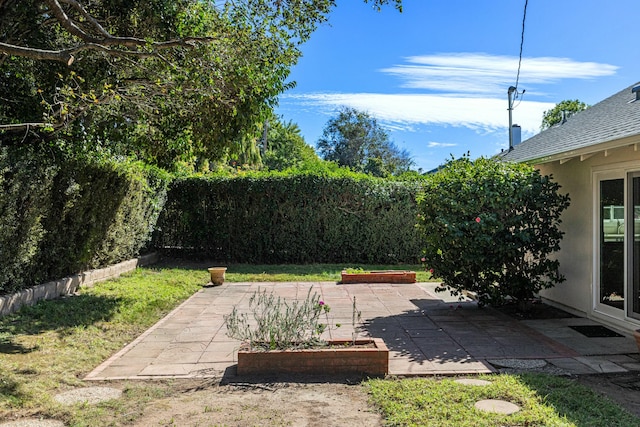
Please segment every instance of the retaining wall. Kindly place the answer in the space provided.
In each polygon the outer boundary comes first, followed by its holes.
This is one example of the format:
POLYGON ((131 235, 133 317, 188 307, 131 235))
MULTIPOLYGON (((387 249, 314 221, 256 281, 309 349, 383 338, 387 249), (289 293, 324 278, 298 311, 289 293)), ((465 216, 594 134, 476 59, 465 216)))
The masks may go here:
POLYGON ((159 253, 153 253, 126 261, 107 267, 88 271, 80 273, 57 280, 38 285, 28 289, 12 294, 0 296, 0 317, 16 312, 24 305, 33 305, 39 301, 45 299, 53 299, 76 292, 81 287, 90 287, 99 282, 119 277, 122 274, 135 270, 137 267, 152 264, 158 261, 159 257, 159 253))

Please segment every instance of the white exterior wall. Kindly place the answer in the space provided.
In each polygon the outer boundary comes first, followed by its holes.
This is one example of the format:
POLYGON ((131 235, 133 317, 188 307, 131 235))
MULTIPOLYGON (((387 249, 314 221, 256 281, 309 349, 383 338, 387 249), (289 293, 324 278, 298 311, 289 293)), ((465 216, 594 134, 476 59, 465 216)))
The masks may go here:
MULTIPOLYGON (((555 181, 561 184, 561 193, 569 193, 571 199, 569 208, 563 213, 561 228, 565 233, 561 245, 561 250, 555 256, 560 262, 560 271, 567 280, 551 289, 541 292, 542 296, 550 301, 570 308, 589 317, 603 318, 594 309, 595 304, 594 289, 596 285, 594 276, 595 262, 595 249, 598 242, 594 218, 597 212, 594 200, 594 173, 611 170, 640 171, 640 147, 633 145, 608 151, 606 157, 604 151, 596 154, 583 161, 579 157, 575 157, 563 164, 558 161, 535 165, 544 174, 552 174, 555 181)), ((625 318, 619 319, 603 319, 628 328, 637 328, 638 322, 625 318)))

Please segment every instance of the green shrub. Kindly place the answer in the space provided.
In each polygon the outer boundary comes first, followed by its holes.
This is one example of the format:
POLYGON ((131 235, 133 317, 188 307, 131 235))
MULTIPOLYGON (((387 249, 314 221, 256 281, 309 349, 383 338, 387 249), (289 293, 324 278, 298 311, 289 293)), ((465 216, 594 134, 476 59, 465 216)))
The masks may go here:
POLYGON ((422 257, 426 268, 433 269, 433 274, 442 279, 442 288, 450 290, 453 295, 458 295, 464 290, 477 292, 482 302, 500 303, 508 295, 521 302, 532 297, 541 290, 562 282, 564 278, 558 271, 559 262, 548 257, 558 249, 563 234, 559 228, 561 214, 568 206, 570 197, 558 193, 560 186, 548 176, 544 176, 528 165, 505 163, 491 159, 481 158, 473 162, 465 157, 449 162, 429 179, 422 194, 418 197, 419 213, 419 231, 427 244, 422 257))
POLYGON ((158 170, 135 163, 98 162, 70 160, 54 179, 51 211, 44 225, 48 231, 41 253, 41 265, 46 268, 46 278, 63 277, 70 273, 113 264, 136 256, 149 241, 156 221, 165 200, 169 177, 158 170))
POLYGON ((58 169, 54 166, 42 166, 41 157, 32 153, 28 156, 21 155, 5 147, 0 147, 0 294, 20 289, 25 279, 31 272, 28 266, 34 266, 39 253, 40 244, 46 233, 43 223, 43 218, 47 215, 50 204, 50 192, 55 174, 58 169))
POLYGON ((0 294, 11 292, 49 280, 56 279, 87 269, 101 267, 135 257, 148 244, 158 216, 165 202, 169 176, 160 170, 132 163, 85 159, 67 159, 59 153, 55 156, 45 151, 20 150, 3 147, 0 152, 0 260, 0 294))
POLYGON ((278 174, 207 178, 198 177, 177 179, 171 186, 167 203, 159 221, 159 231, 156 235, 156 246, 177 249, 179 253, 211 258, 221 261, 255 263, 380 263, 393 264, 418 262, 421 245, 415 230, 416 207, 415 198, 420 185, 415 181, 391 181, 356 175, 327 175, 298 173, 278 174))

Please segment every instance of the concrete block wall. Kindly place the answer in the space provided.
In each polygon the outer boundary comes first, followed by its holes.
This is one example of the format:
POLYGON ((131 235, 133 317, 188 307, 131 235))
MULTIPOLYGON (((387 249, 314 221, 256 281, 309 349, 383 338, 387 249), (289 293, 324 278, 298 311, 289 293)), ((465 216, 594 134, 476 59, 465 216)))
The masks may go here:
POLYGON ((90 287, 99 282, 119 277, 122 274, 135 270, 138 266, 142 266, 152 264, 158 261, 159 257, 158 253, 153 253, 113 265, 99 269, 91 270, 53 281, 38 285, 28 289, 12 294, 0 296, 0 316, 4 316, 18 311, 24 305, 33 305, 42 300, 54 299, 64 295, 68 295, 74 293, 81 287, 90 287))

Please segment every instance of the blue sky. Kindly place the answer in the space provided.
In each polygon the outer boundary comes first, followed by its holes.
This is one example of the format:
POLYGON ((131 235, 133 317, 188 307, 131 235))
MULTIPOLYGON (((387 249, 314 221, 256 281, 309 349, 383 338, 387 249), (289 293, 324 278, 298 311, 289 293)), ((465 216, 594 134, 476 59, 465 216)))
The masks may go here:
MULTIPOLYGON (((515 84, 525 0, 403 0, 404 11, 401 15, 392 6, 376 12, 361 0, 339 0, 327 23, 320 27, 302 48, 303 56, 289 78, 298 85, 281 96, 277 113, 299 125, 307 143, 314 147, 327 121, 344 105, 368 112, 386 128, 395 144, 411 152, 417 166, 427 171, 436 167, 452 155, 457 157, 469 151, 472 157, 490 156, 508 147, 507 88, 515 84)), ((512 122, 522 127, 523 140, 538 133, 543 113, 564 99, 578 99, 589 104, 594 104, 640 80, 640 47, 638 32, 637 0, 529 0, 526 17, 523 56, 518 89, 526 91, 515 103, 512 122)))

